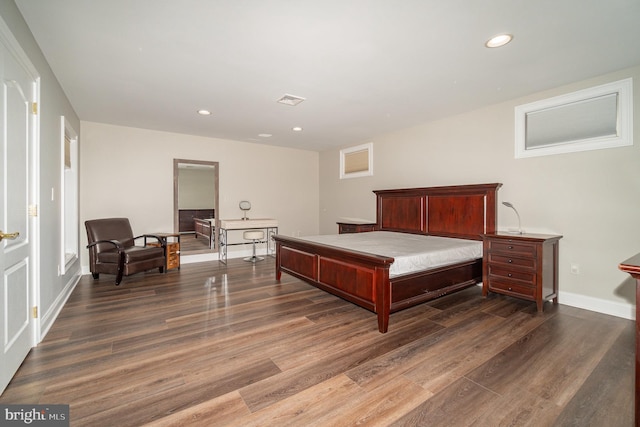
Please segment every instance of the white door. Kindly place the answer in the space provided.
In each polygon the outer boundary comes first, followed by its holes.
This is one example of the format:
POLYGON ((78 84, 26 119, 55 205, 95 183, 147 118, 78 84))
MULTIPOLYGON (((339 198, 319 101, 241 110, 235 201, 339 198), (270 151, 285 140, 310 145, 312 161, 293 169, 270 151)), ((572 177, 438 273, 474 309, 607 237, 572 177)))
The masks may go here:
POLYGON ((0 242, 0 372, 0 394, 5 388, 34 344, 35 322, 32 314, 33 292, 32 247, 34 243, 33 227, 29 213, 29 206, 34 190, 30 180, 33 157, 31 141, 34 136, 34 127, 33 102, 35 98, 36 84, 30 73, 14 55, 13 50, 7 47, 5 37, 0 33, 0 179, 0 228, 3 238, 0 242))

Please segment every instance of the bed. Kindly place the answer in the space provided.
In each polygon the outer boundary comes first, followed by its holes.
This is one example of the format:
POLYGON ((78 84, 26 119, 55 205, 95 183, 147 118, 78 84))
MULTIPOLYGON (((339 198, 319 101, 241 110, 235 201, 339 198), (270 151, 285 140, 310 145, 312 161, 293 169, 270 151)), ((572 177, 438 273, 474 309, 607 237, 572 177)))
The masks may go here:
POLYGON ((194 218, 193 220, 194 222, 195 236, 196 240, 199 236, 205 239, 208 243, 209 248, 212 248, 215 236, 215 218, 194 218))
MULTIPOLYGON (((477 284, 482 281, 482 261, 481 257, 423 270, 397 275, 390 275, 390 269, 395 260, 393 256, 375 254, 310 240, 275 234, 276 252, 276 280, 280 280, 283 272, 298 278, 377 314, 378 330, 382 333, 388 332, 389 314, 477 284)), ((501 183, 463 185, 383 190, 374 191, 376 198, 376 231, 384 231, 479 241, 482 234, 496 231, 497 218, 497 193, 501 183)))
POLYGON ((195 224, 194 219, 206 219, 215 217, 215 209, 211 208, 206 208, 202 209, 178 209, 178 228, 179 232, 195 232, 195 224))

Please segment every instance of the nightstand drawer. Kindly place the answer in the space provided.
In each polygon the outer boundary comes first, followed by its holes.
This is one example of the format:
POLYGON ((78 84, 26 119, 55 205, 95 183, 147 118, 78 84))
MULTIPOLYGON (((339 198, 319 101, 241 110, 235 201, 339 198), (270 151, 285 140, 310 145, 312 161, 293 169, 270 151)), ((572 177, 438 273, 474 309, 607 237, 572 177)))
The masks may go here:
POLYGON ((536 249, 535 245, 526 244, 524 243, 516 243, 508 241, 489 241, 489 250, 493 252, 499 252, 507 254, 511 254, 523 256, 529 256, 534 257, 536 254, 536 249))
POLYGON ((489 285, 489 290, 494 291, 505 294, 534 299, 536 295, 536 288, 533 286, 505 280, 496 279, 492 279, 489 285))
POLYGON ((502 264, 528 268, 532 269, 536 269, 536 259, 532 258, 523 258, 507 256, 501 254, 489 253, 488 260, 490 264, 502 264))
POLYGON ((519 280, 529 283, 527 284, 535 283, 536 277, 535 273, 526 270, 518 269, 514 269, 506 267, 492 265, 488 265, 489 273, 490 276, 498 280, 502 279, 509 280, 513 279, 515 280, 519 280))
MULTIPOLYGON (((166 264, 165 266, 167 270, 178 268, 180 268, 180 242, 165 242, 165 248, 166 264)), ((147 243, 148 246, 162 246, 158 243, 147 243)), ((171 237, 175 236, 167 234, 167 236, 171 237)))
POLYGON ((175 255, 173 256, 169 256, 166 261, 166 265, 167 269, 171 269, 178 268, 180 265, 180 260, 179 256, 175 255))

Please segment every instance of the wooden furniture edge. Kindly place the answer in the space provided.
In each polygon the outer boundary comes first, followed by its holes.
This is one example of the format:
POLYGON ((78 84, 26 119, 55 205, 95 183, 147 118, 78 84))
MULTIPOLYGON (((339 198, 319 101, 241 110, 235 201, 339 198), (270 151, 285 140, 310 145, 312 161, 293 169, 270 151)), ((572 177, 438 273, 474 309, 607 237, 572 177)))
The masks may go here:
POLYGON ((635 340, 636 344, 635 351, 635 425, 640 427, 640 309, 640 252, 619 264, 619 269, 631 275, 636 280, 636 323, 635 340))

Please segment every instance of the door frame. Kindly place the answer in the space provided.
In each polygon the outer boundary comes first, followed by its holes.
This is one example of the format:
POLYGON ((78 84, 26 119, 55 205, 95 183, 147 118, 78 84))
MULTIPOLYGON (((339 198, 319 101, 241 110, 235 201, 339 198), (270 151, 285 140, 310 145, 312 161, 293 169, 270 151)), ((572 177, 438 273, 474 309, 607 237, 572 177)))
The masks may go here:
POLYGON ((174 198, 173 202, 174 224, 174 233, 180 233, 179 220, 179 190, 180 186, 179 181, 179 165, 191 166, 197 168, 200 166, 213 170, 214 202, 213 200, 214 218, 214 240, 213 245, 209 250, 188 252, 181 250, 181 256, 202 254, 200 253, 212 254, 216 253, 220 250, 217 235, 219 228, 220 215, 219 202, 219 176, 220 162, 216 161, 194 160, 173 158, 173 182, 174 186, 173 191, 174 198))
POLYGON ((29 236, 31 240, 30 247, 30 279, 29 288, 31 309, 36 307, 38 311, 37 315, 30 316, 31 346, 35 347, 41 340, 40 321, 41 316, 40 309, 40 224, 38 218, 39 211, 40 187, 39 183, 40 175, 39 171, 40 161, 40 92, 41 81, 39 73, 2 17, 0 15, 0 41, 14 57, 14 58, 28 73, 33 83, 32 93, 28 96, 36 106, 36 111, 30 111, 29 130, 29 143, 28 147, 29 153, 28 167, 29 191, 29 236))

